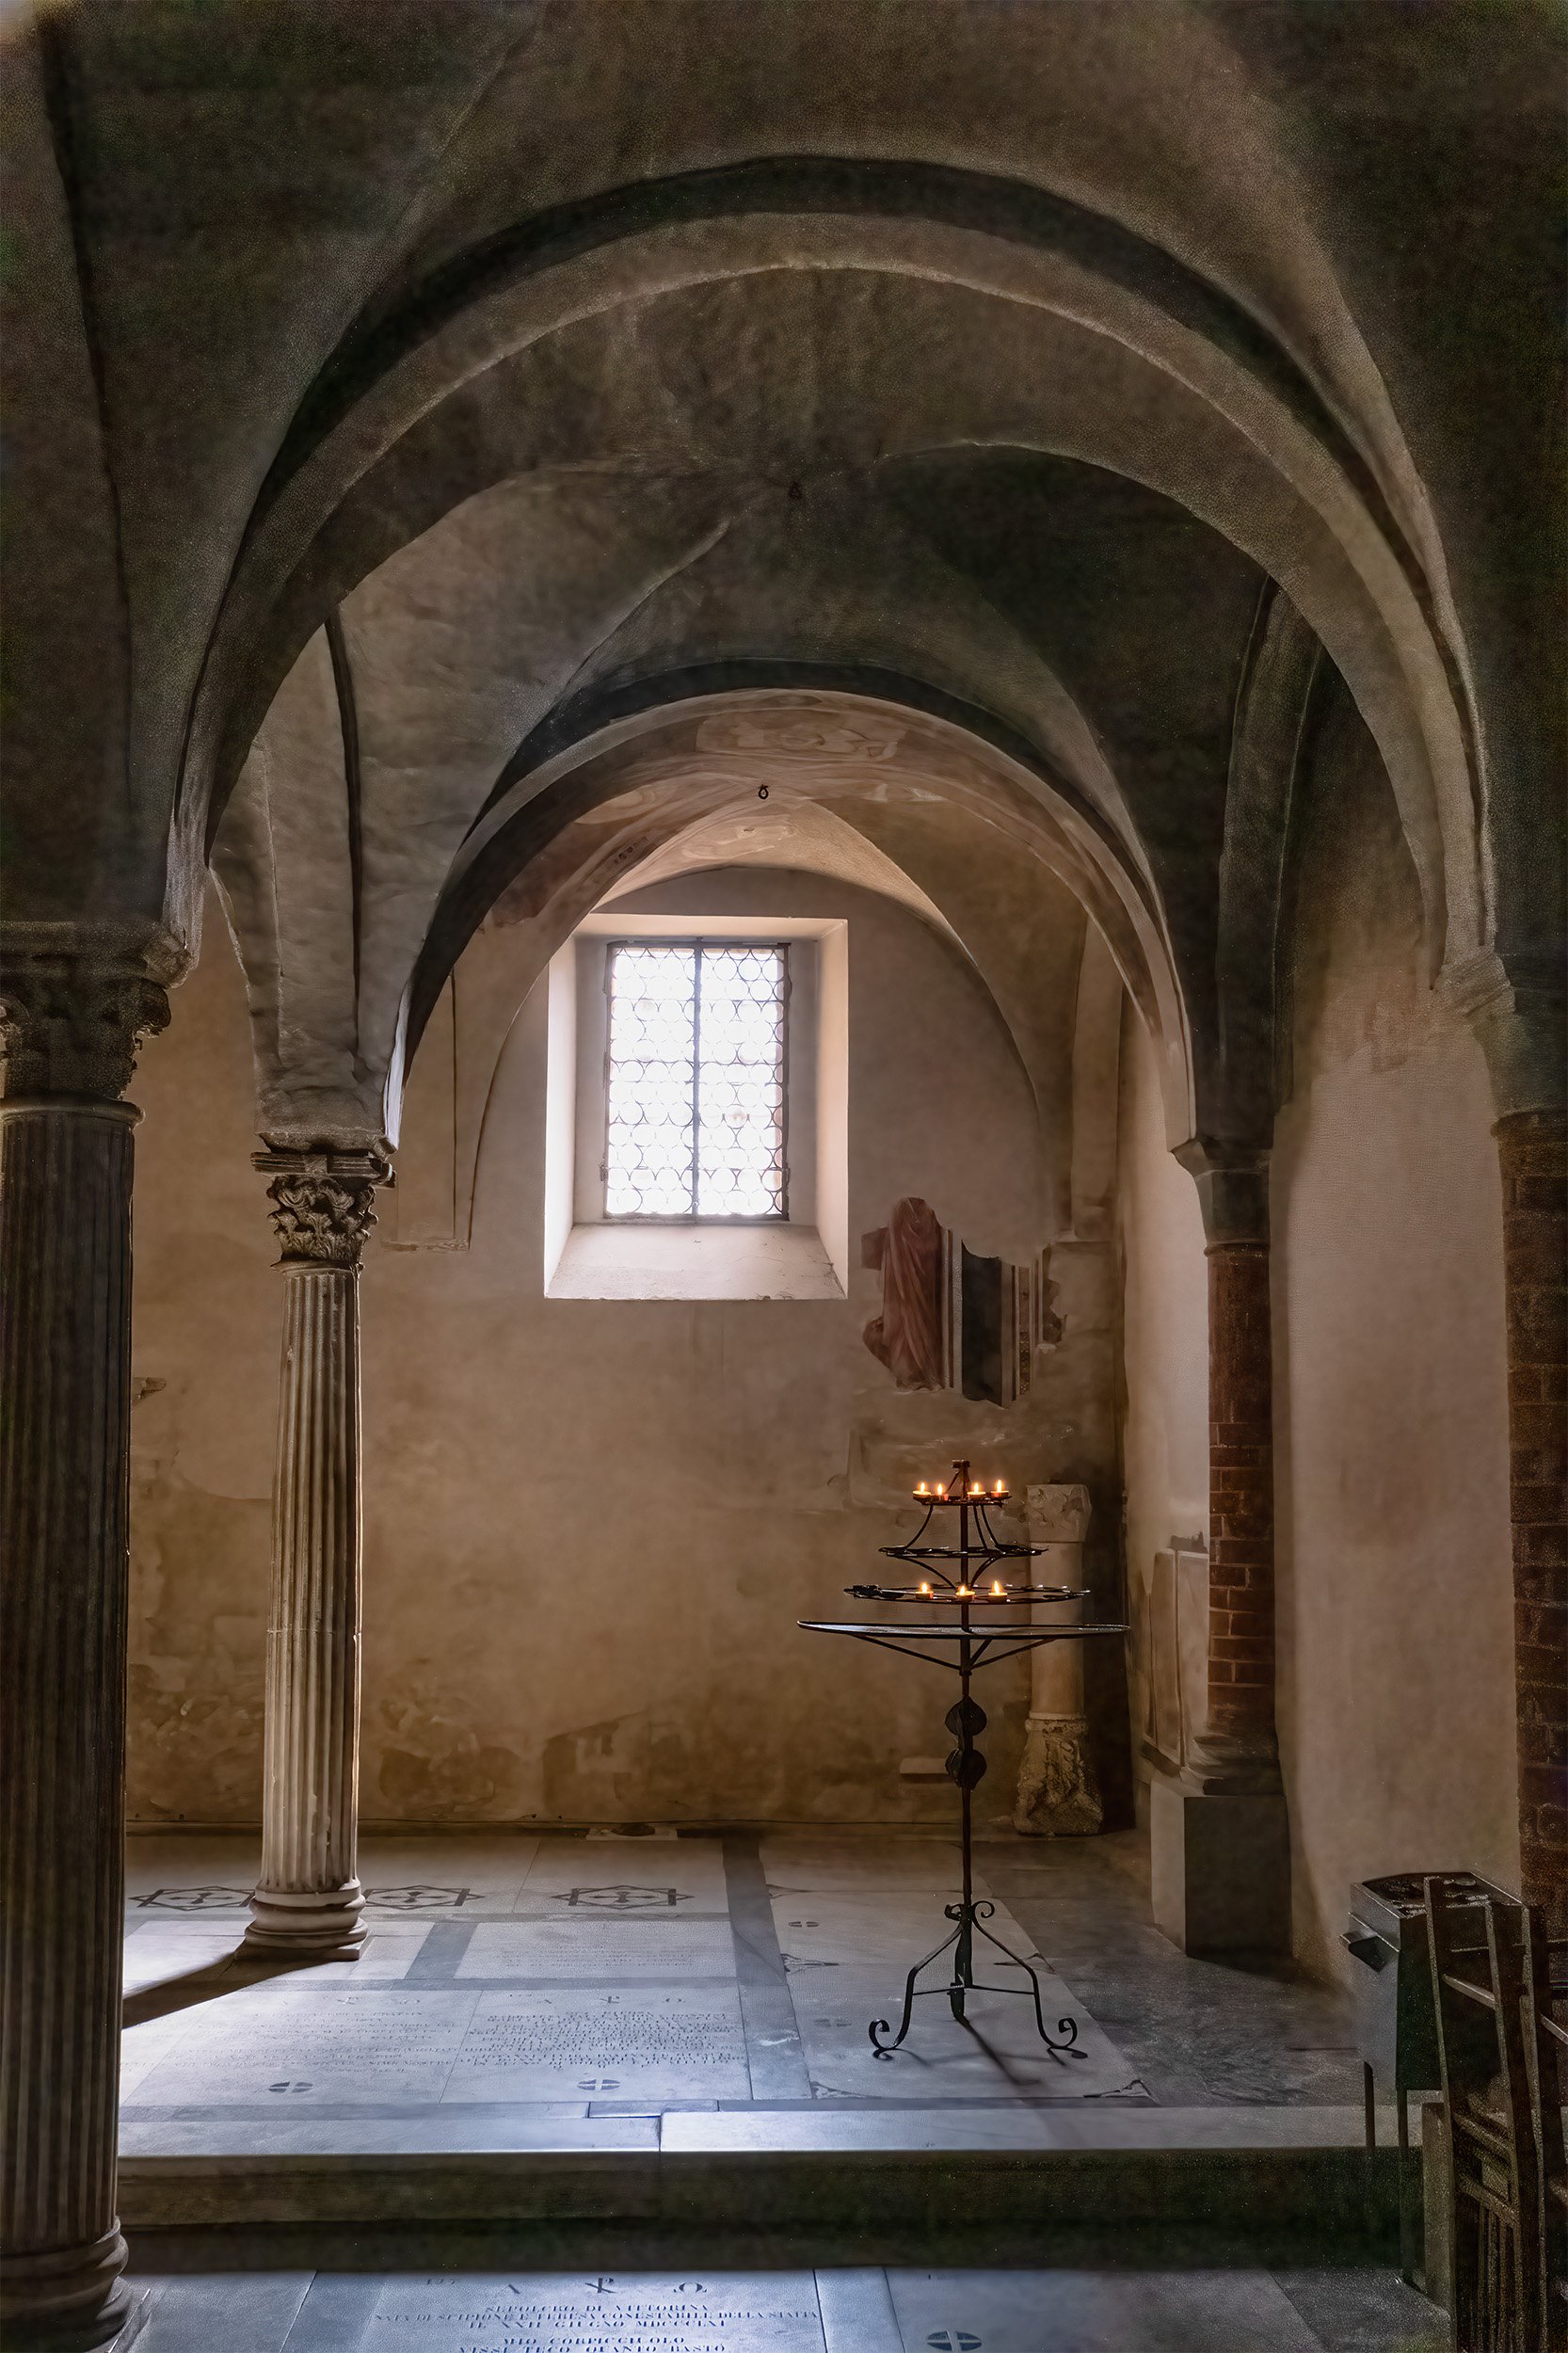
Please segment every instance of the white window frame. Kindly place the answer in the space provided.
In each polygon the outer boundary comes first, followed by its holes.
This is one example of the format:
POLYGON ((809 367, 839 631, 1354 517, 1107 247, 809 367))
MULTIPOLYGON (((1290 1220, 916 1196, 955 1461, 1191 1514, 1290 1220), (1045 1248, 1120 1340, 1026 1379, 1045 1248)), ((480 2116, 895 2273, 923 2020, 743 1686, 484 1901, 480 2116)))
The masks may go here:
MULTIPOLYGON (((798 1045, 794 1035, 792 973, 790 941, 775 937, 721 938, 696 932, 689 937, 652 940, 631 934, 605 939, 603 947, 604 1041, 601 1116, 605 1136, 599 1163, 600 1216, 603 1223, 620 1225, 659 1225, 684 1228, 712 1225, 733 1228, 747 1225, 775 1226, 793 1221, 791 1156, 791 1105, 793 1065, 800 1050, 808 1050, 808 1040, 798 1045), (782 959, 782 1000, 780 1152, 782 1166, 780 1206, 777 1209, 747 1215, 705 1216, 695 1207, 701 1111, 694 1105, 694 1206, 687 1211, 669 1214, 633 1211, 612 1212, 608 1208, 608 1099, 611 1072, 612 969, 616 953, 624 949, 668 948, 692 953, 699 968, 703 952, 725 948, 774 950, 782 959)), ((694 1045, 694 1080, 698 1082, 701 1064, 700 977, 696 988, 697 1014, 694 1045)))
POLYGON ((849 1286, 848 1121, 848 923, 836 919, 605 915, 589 917, 552 960, 549 976, 543 1288, 550 1299, 844 1299, 849 1286), (607 948, 616 942, 646 942, 788 946, 791 951, 785 1051, 786 1214, 754 1218, 604 1216, 605 1101, 608 1033, 607 948))

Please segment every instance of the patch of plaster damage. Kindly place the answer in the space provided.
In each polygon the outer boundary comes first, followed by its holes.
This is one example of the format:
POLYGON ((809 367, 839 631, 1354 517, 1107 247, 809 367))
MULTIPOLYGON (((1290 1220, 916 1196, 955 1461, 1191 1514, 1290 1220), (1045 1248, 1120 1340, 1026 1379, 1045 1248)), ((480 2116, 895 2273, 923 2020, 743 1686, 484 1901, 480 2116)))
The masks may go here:
POLYGON ((472 1723, 472 1697, 416 1672, 424 1662, 414 1661, 414 1673, 402 1679, 368 1711, 364 1782, 379 1801, 370 1810, 387 1818, 409 1821, 510 1819, 525 1812, 529 1771, 517 1751, 481 1736, 472 1723))

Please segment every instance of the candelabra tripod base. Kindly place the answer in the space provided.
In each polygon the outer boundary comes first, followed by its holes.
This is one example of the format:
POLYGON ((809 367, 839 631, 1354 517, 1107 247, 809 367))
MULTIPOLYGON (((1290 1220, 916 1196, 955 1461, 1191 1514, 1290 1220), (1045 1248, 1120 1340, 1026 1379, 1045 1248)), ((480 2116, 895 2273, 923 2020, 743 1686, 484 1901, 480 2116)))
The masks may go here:
POLYGON ((907 1974, 898 2031, 892 2035, 888 2019, 871 2021, 868 2031, 874 2057, 890 2060, 908 2034, 917 1999, 945 1994, 955 2021, 967 2024, 967 2005, 971 1994, 995 1994, 1032 1999, 1038 2038, 1058 2063, 1087 2056, 1076 2047, 1077 2021, 1070 2017, 1058 2019, 1055 2037, 1048 2028, 1038 1977, 1033 1967, 983 1924, 994 1914, 994 1905, 984 1899, 967 1900, 944 1907, 945 1916, 956 1923, 952 1932, 907 1974), (978 1935, 1028 1977, 1028 1986, 993 1984, 977 1979, 974 1973, 974 1939, 978 1935), (947 1982, 922 1986, 918 1983, 920 1975, 951 1950, 953 1956, 952 1977, 947 1982))
POLYGON ((912 1544, 882 1547, 885 1554, 920 1569, 919 1589, 861 1585, 848 1589, 856 1598, 940 1604, 957 1610, 955 1620, 926 1617, 883 1622, 801 1621, 802 1629, 835 1634, 892 1650, 957 1674, 960 1694, 944 1720, 956 1743, 944 1767, 960 1794, 961 1899, 944 1909, 954 1929, 907 1975, 897 2033, 884 2018, 870 2022, 869 2036, 875 2057, 891 2060, 909 2032, 916 2000, 945 1994, 954 2020, 963 2025, 973 1994, 1031 1998, 1038 2038, 1057 2063, 1087 2055, 1076 2049, 1077 2021, 1060 2018, 1054 2036, 1048 2028, 1036 1970, 983 1924, 994 1915, 995 1905, 974 1897, 972 1799, 987 1767, 977 1741, 987 1718, 970 1692, 971 1678, 981 1668, 1056 1641, 1123 1633, 1127 1627, 1010 1620, 993 1613, 995 1605, 1082 1600, 1083 1594, 1068 1587, 1007 1585, 995 1572, 1001 1563, 1032 1560, 1047 1548, 999 1536, 987 1518, 988 1505, 1000 1507, 1006 1491, 1000 1481, 989 1498, 962 1458, 954 1462, 952 1481, 939 1481, 933 1497, 923 1482, 916 1499, 924 1503, 925 1518, 912 1544), (974 1966, 977 1936, 1023 1975, 1028 1986, 977 1980, 974 1966), (956 1514, 956 1543, 926 1545, 924 1532, 937 1511, 956 1514), (946 1983, 920 1985, 920 1977, 951 1951, 952 1970, 946 1983))

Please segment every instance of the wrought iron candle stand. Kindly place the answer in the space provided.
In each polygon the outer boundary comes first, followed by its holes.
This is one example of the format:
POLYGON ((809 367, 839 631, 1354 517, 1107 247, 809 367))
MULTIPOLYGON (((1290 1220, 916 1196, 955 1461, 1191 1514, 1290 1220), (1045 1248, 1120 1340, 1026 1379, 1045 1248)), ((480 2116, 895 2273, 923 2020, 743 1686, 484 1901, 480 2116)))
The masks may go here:
POLYGON ((973 1894, 972 1794, 987 1768, 976 1742, 988 1719, 969 1691, 977 1670, 1050 1642, 1123 1634, 1127 1625, 1042 1625, 1030 1621, 986 1623, 987 1613, 1008 1605, 1088 1599, 1087 1589, 1006 1582, 995 1573, 1000 1563, 1032 1559, 1047 1547, 1011 1542, 995 1534, 988 1513, 1007 1497, 1000 1481, 989 1495, 960 1459, 947 1482, 917 1488, 914 1500, 926 1504, 926 1515, 910 1544, 880 1547, 885 1556, 923 1571, 918 1585, 856 1584, 845 1590, 853 1598, 956 1609, 957 1615, 940 1622, 798 1622, 803 1630, 838 1634, 933 1664, 958 1674, 960 1697, 943 1720, 958 1744, 946 1759, 946 1769, 961 1792, 962 1898, 943 1908, 954 1929, 906 1976, 902 2016, 895 2035, 885 2018, 870 2022, 869 2034, 876 2057, 890 2058, 908 2035, 916 1998, 946 1993, 953 2018, 964 2023, 968 1999, 974 1992, 1032 1997, 1038 2037, 1057 2061, 1086 2056, 1076 2050, 1077 2021, 1059 2018, 1055 2038, 1048 2028, 1036 1970, 984 1926, 995 1907, 973 1894), (974 1942, 977 1934, 1026 1975, 1029 1986, 988 1984, 975 1977, 974 1942), (946 1545, 923 1542, 937 1512, 957 1513, 957 1544, 946 1545), (952 1950, 952 1974, 946 1983, 919 1986, 920 1974, 952 1950))

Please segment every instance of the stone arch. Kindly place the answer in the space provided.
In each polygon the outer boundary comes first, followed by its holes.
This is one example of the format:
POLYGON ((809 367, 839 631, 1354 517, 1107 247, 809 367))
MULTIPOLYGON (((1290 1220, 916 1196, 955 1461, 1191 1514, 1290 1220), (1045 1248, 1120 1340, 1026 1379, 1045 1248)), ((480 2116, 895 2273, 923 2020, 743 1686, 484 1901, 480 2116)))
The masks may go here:
MULTIPOLYGON (((208 655, 187 741, 181 827, 200 835, 234 760, 229 724, 256 640, 346 498, 408 430, 500 360, 574 320, 693 284, 800 268, 881 272, 957 288, 1073 324, 1128 381, 1123 415, 1079 421, 1073 453, 1133 475, 1202 515, 1283 582, 1346 677, 1382 746, 1422 880, 1433 961, 1472 952, 1489 930, 1469 711, 1424 577, 1368 465, 1296 367, 1250 315, 1143 240, 1035 190, 909 167, 823 168, 792 162, 632 189, 495 242, 338 359, 293 434, 243 549, 208 655), (1152 400, 1163 428, 1139 443, 1132 411, 1152 400)), ((1064 446, 1064 420, 1041 424, 1039 446, 1064 446)), ((1015 420, 1001 440, 1028 446, 1031 435, 1015 420)), ((995 439, 984 421, 973 422, 968 439, 995 439)))
POLYGON ((1217 908, 1215 1033, 1208 1047, 1216 1064, 1208 1084, 1228 1126, 1214 1145, 1256 1151, 1268 1149, 1277 1102, 1287 1088, 1288 1048, 1279 1016, 1288 994, 1285 888, 1295 795, 1309 754, 1323 654, 1316 636, 1282 592, 1270 586, 1260 603, 1237 706, 1231 747, 1217 908))
MULTIPOLYGON (((455 862, 405 995, 387 1089, 389 1128, 395 1131, 397 1099, 427 1019, 465 945, 502 893, 524 890, 538 935, 539 968, 593 905, 658 847, 770 775, 769 735, 826 720, 890 734, 887 753, 873 760, 876 792, 938 795, 985 834, 1000 855, 1036 863, 1079 904, 1158 1045, 1172 1144, 1183 1142, 1194 1129, 1193 1057, 1185 1001, 1153 894, 1115 842, 1033 758, 979 713, 962 713, 906 680, 808 680, 798 669, 784 683, 777 672, 653 682, 634 705, 596 712, 597 724, 568 741, 552 727, 533 751, 521 746, 455 862), (728 753, 714 730, 746 728, 760 740, 728 753)), ((999 990, 979 926, 948 917, 1016 1040, 1018 1016, 999 990)), ((796 765, 795 789, 845 794, 843 751, 796 765)))

